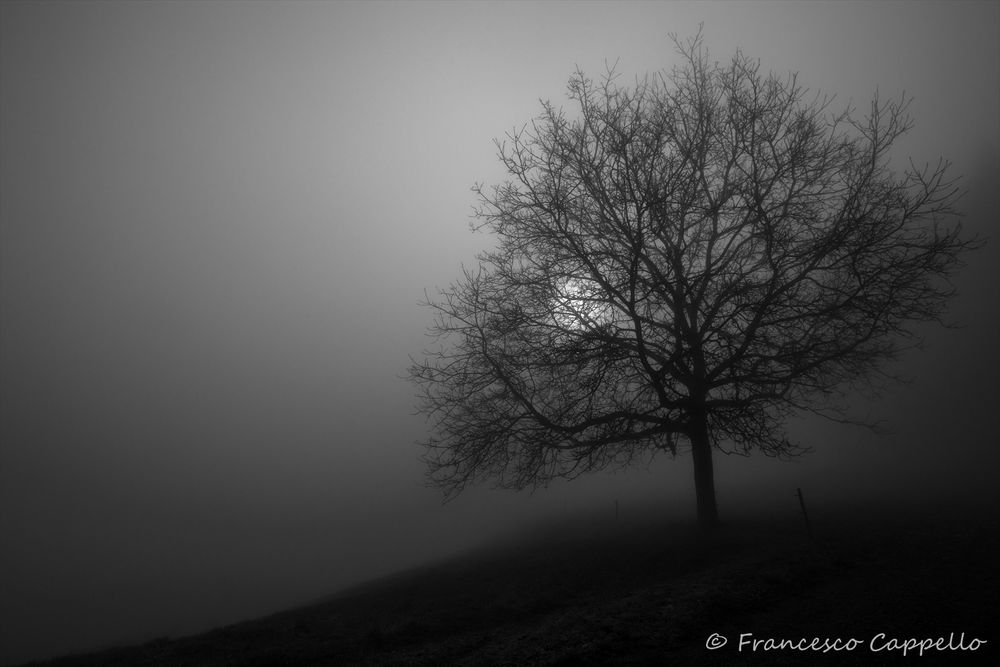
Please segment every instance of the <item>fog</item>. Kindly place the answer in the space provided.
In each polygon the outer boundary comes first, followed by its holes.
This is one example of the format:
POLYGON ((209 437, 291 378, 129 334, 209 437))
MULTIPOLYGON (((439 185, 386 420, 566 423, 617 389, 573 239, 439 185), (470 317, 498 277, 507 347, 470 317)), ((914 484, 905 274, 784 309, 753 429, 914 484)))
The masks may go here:
MULTIPOLYGON (((707 46, 722 61, 739 47, 774 71, 797 70, 804 85, 865 106, 876 88, 886 97, 910 93, 916 125, 895 153, 922 163, 946 156, 970 192, 963 202, 967 232, 991 235, 1000 205, 1000 6, 995 3, 583 3, 3 2, 0 16, 0 664, 200 630, 316 599, 349 584, 480 544, 542 519, 659 504, 694 518, 692 463, 685 457, 518 494, 477 487, 445 505, 439 491, 425 487, 418 441, 427 435, 405 375, 409 355, 420 355, 431 314, 418 306, 426 290, 447 285, 490 239, 468 231, 473 183, 503 178, 491 140, 537 115, 540 97, 560 102, 575 66, 598 77, 616 59, 625 78, 676 63, 667 32, 691 36, 703 21, 707 46)), ((839 504, 946 503, 965 497, 993 503, 998 462, 997 247, 995 242, 969 257, 949 318, 957 328, 922 327, 926 345, 905 355, 894 369, 912 380, 875 401, 855 400, 857 411, 884 421, 888 435, 807 419, 792 423, 792 434, 815 451, 796 462, 717 456, 717 488, 722 516, 751 506, 795 512, 794 488, 803 487, 814 513, 839 504)))

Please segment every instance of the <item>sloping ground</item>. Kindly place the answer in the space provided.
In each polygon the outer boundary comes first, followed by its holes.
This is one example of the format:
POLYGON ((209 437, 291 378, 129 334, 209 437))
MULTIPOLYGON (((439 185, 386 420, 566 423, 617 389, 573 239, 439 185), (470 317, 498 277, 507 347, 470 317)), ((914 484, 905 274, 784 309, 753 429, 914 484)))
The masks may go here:
POLYGON ((689 526, 647 521, 554 528, 521 541, 366 585, 312 606, 178 640, 169 640, 44 663, 64 667, 91 665, 367 665, 888 664, 986 664, 1000 652, 997 562, 1000 546, 996 513, 951 512, 936 516, 916 511, 882 520, 847 514, 813 525, 814 539, 808 539, 801 522, 744 521, 707 538, 689 526), (760 640, 859 639, 853 650, 829 651, 739 647, 742 632, 760 640), (917 647, 904 652, 892 642, 944 638, 945 647, 952 632, 951 647, 917 654, 917 647), (705 643, 715 632, 728 642, 712 652, 705 643), (989 640, 973 652, 973 638, 989 640))

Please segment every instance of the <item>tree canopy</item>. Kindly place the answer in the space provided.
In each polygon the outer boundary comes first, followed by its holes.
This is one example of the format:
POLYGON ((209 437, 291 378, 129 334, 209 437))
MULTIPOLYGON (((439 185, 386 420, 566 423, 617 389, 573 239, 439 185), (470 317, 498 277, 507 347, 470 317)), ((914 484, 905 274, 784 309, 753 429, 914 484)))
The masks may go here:
POLYGON ((538 118, 496 143, 510 180, 492 187, 478 185, 473 227, 492 233, 497 245, 429 303, 437 315, 430 332, 439 342, 410 368, 432 430, 426 445, 430 479, 450 493, 487 478, 508 489, 531 486, 668 452, 692 451, 700 519, 709 524, 717 518, 712 471, 712 448, 784 456, 799 453, 782 426, 795 411, 812 411, 840 418, 838 395, 883 376, 886 364, 913 336, 913 323, 940 319, 953 290, 948 279, 959 269, 961 253, 976 244, 961 237, 956 206, 960 192, 946 162, 894 169, 889 149, 912 125, 905 96, 887 102, 876 95, 862 116, 850 108, 834 112, 832 100, 810 93, 792 76, 764 73, 759 63, 738 52, 728 63, 712 62, 699 36, 676 44, 682 65, 621 87, 613 71, 596 83, 578 70, 567 87, 575 115, 547 102, 538 118))

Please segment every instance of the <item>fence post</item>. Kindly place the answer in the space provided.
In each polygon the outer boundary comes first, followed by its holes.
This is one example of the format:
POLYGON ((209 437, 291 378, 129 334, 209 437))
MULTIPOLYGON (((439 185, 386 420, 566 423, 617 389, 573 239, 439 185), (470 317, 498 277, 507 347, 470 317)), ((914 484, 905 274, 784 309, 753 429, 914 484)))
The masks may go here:
POLYGON ((810 540, 813 538, 811 526, 805 504, 803 494, 801 488, 797 488, 796 492, 803 515, 810 540))

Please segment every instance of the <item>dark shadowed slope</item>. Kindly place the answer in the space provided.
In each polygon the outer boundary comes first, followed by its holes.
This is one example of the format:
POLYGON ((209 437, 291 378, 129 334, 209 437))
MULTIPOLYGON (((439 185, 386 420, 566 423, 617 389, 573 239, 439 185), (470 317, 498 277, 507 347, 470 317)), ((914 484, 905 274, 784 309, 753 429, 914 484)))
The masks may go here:
POLYGON ((90 665, 385 665, 772 664, 986 664, 998 644, 996 557, 999 553, 997 512, 911 509, 879 516, 845 512, 814 519, 810 541, 799 518, 740 520, 707 537, 690 525, 651 518, 552 525, 519 540, 361 586, 307 607, 185 638, 168 640, 43 663, 63 667, 90 665), (738 650, 740 633, 752 633, 754 639, 860 639, 853 651, 738 650), (953 632, 952 648, 904 656, 889 641, 944 637, 946 643, 953 632), (726 646, 710 652, 704 645, 713 632, 729 639, 726 646), (965 649, 977 638, 989 641, 974 651, 958 649, 963 632, 965 649))

